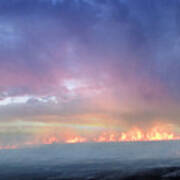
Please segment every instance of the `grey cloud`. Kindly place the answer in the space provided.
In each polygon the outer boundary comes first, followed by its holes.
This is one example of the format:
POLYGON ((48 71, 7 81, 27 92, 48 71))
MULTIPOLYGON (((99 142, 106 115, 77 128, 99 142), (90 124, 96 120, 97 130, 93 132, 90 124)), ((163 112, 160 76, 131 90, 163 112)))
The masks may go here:
MULTIPOLYGON (((125 85, 129 87, 131 96, 130 101, 137 100, 144 103, 145 108, 156 107, 169 101, 171 98, 179 104, 179 60, 179 44, 178 39, 180 26, 178 21, 180 4, 180 1, 154 0, 149 1, 139 0, 116 1, 111 0, 77 1, 73 0, 61 1, 37 1, 11 0, 13 1, 2 0, 0 4, 0 14, 3 21, 0 26, 1 51, 0 58, 0 87, 1 92, 6 92, 10 95, 33 94, 57 94, 63 96, 66 92, 66 88, 62 86, 63 79, 70 78, 77 78, 86 77, 95 86, 102 84, 107 88, 112 89, 111 93, 121 102, 122 85, 119 81, 129 82, 125 85), (13 49, 6 46, 10 42, 16 45, 13 49), (104 76, 111 78, 107 79, 104 76), (9 27, 13 29, 8 30, 9 27)), ((73 113, 72 111, 83 111, 83 105, 88 103, 83 98, 70 102, 71 105, 63 104, 66 108, 51 107, 30 102, 29 105, 5 108, 0 110, 3 117, 24 116, 22 117, 41 114, 73 113)), ((144 122, 144 115, 139 117, 138 114, 136 119, 142 119, 144 122)))

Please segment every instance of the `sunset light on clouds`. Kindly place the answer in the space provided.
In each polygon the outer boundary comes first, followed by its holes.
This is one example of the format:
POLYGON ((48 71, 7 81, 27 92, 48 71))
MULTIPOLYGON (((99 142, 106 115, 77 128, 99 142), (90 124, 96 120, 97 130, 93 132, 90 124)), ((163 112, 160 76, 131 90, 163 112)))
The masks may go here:
POLYGON ((180 65, 179 58, 180 54, 179 21, 180 14, 179 12, 180 2, 174 0, 168 5, 168 1, 120 0, 114 1, 102 0, 36 0, 28 1, 18 0, 11 1, 1 0, 0 5, 0 123, 0 148, 5 149, 56 143, 112 142, 133 141, 146 141, 175 140, 180 139, 180 125, 179 121, 180 113, 180 65))

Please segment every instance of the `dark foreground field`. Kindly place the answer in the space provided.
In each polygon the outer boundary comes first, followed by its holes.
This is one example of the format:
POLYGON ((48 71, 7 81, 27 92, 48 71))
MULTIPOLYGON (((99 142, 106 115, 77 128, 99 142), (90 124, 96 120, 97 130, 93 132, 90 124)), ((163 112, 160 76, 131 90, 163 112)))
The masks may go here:
POLYGON ((0 180, 72 180, 93 180, 97 179, 102 180, 116 180, 120 179, 127 180, 169 180, 174 179, 180 180, 180 141, 173 141, 171 142, 157 142, 117 143, 106 143, 96 144, 92 143, 82 144, 61 144, 45 145, 40 147, 15 150, 0 150, 0 180))

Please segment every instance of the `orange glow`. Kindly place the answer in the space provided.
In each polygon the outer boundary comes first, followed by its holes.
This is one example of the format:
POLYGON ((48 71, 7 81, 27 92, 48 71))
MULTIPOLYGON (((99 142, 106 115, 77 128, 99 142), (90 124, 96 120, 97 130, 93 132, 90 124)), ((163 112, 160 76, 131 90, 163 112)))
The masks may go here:
POLYGON ((75 132, 72 133, 72 131, 65 134, 53 135, 47 135, 42 137, 38 137, 31 141, 25 142, 21 145, 4 145, 6 146, 0 145, 0 149, 14 149, 23 147, 32 146, 43 144, 64 143, 75 143, 94 142, 98 143, 103 142, 125 142, 146 141, 153 141, 174 140, 180 140, 180 136, 175 135, 169 128, 161 126, 156 126, 152 128, 151 128, 146 131, 136 127, 129 130, 130 131, 124 132, 111 131, 105 132, 100 133, 102 134, 97 135, 94 137, 87 137, 79 135, 75 132))
POLYGON ((78 136, 76 136, 71 138, 70 138, 66 140, 65 139, 65 143, 78 143, 87 142, 86 138, 78 136))
POLYGON ((167 132, 160 128, 156 127, 153 128, 149 130, 150 131, 145 132, 142 130, 138 128, 134 128, 127 132, 123 132, 118 134, 113 132, 111 133, 102 133, 99 137, 94 139, 95 142, 125 142, 142 141, 154 141, 171 140, 175 140, 180 139, 180 137, 176 136, 171 132, 167 132))

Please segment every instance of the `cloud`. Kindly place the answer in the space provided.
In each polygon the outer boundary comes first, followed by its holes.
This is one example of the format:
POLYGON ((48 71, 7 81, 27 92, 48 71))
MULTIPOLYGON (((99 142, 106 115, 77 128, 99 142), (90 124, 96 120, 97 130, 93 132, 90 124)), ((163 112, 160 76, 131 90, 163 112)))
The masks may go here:
POLYGON ((57 104, 58 102, 55 96, 47 97, 41 97, 25 96, 17 96, 13 97, 7 97, 1 100, 0 101, 0 106, 5 106, 13 104, 25 104, 31 102, 31 103, 34 102, 34 103, 36 102, 45 103, 49 103, 51 102, 57 104))
POLYGON ((165 0, 142 1, 124 0, 115 1, 105 0, 79 1, 75 0, 69 1, 25 1, 21 0, 17 1, 8 1, 2 0, 0 3, 0 11, 2 23, 0 25, 0 104, 1 122, 22 119, 26 121, 32 120, 49 122, 53 119, 60 122, 69 120, 82 123, 84 117, 85 124, 87 121, 83 114, 91 114, 89 122, 93 117, 102 117, 96 121, 100 121, 104 124, 113 124, 119 127, 123 124, 126 128, 137 124, 144 127, 158 119, 165 122, 174 124, 174 126, 179 126, 178 118, 179 98, 179 58, 179 24, 178 20, 180 3, 177 1, 170 2, 165 0))

